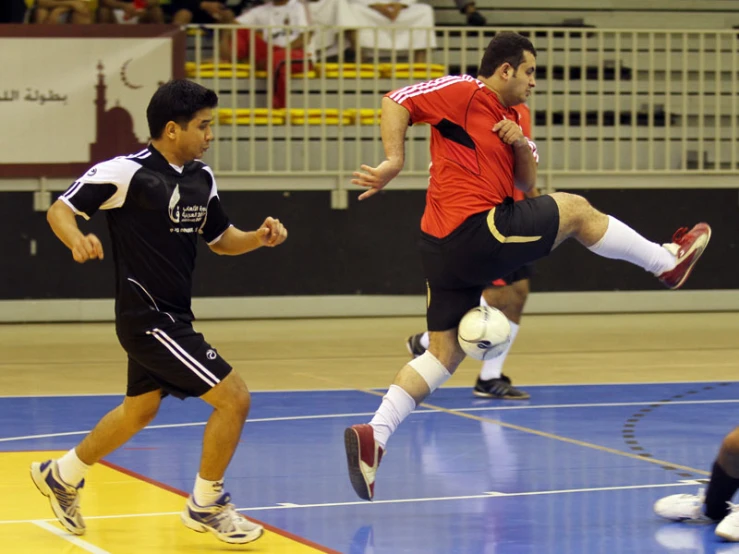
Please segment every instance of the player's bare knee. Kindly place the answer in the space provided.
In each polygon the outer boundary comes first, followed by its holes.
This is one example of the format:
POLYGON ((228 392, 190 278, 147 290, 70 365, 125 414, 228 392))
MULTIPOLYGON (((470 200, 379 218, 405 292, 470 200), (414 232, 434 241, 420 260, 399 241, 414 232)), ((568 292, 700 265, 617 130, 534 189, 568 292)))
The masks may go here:
POLYGON ((494 307, 505 312, 509 299, 507 292, 508 285, 504 287, 489 287, 485 289, 482 294, 484 300, 487 306, 494 307))
POLYGON ((161 401, 160 391, 154 391, 154 392, 139 396, 133 397, 127 397, 124 399, 123 408, 124 417, 130 426, 135 429, 142 429, 151 423, 157 414, 161 401))
POLYGON ((524 279, 516 282, 512 285, 509 295, 509 303, 510 311, 514 313, 520 319, 521 315, 529 294, 530 289, 528 280, 524 279))
POLYGON ((579 195, 561 192, 550 194, 557 204, 559 212, 559 230, 554 244, 558 244, 567 238, 572 237, 579 239, 585 239, 594 233, 598 234, 602 228, 603 233, 607 227, 607 217, 592 206, 587 199, 579 195))
POLYGON ((454 373, 459 365, 465 357, 465 355, 458 342, 456 329, 439 332, 433 332, 429 333, 429 346, 428 350, 443 366, 450 374, 454 373))
POLYGON ((250 408, 251 398, 250 393, 244 381, 235 371, 231 371, 227 377, 225 378, 215 387, 210 392, 218 395, 210 403, 217 409, 232 412, 245 419, 248 414, 250 408))
POLYGON ((734 456, 739 456, 739 427, 737 427, 728 434, 723 440, 721 450, 729 453, 734 456))

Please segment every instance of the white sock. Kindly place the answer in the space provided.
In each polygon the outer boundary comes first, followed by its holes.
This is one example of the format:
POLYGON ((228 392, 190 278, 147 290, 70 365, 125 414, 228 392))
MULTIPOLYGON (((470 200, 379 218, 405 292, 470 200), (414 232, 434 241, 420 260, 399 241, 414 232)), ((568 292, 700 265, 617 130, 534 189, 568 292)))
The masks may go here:
POLYGON ((196 504, 200 506, 206 506, 214 504, 219 499, 223 493, 223 480, 213 481, 205 480, 198 474, 196 478, 193 494, 194 499, 196 504))
POLYGON ((501 377, 503 365, 516 337, 520 326, 510 321, 509 321, 511 328, 511 339, 506 349, 497 357, 484 361, 482 367, 479 378, 483 380, 488 380, 501 377))
POLYGON ((394 433, 400 423, 415 409, 416 405, 415 400, 403 389, 396 385, 391 385, 370 423, 374 431, 374 438, 380 445, 384 449, 390 436, 394 433))
POLYGON ((649 241, 632 229, 614 217, 608 215, 609 221, 608 227, 602 238, 588 249, 598 255, 606 258, 624 260, 636 265, 655 275, 659 275, 674 268, 676 264, 676 257, 662 246, 656 243, 649 241))
POLYGON ((60 477, 66 483, 72 486, 77 487, 91 467, 80 460, 76 453, 76 449, 71 449, 57 461, 60 477))
POLYGON ((430 348, 429 347, 429 334, 427 330, 426 332, 424 332, 419 341, 422 347, 426 349, 430 348))

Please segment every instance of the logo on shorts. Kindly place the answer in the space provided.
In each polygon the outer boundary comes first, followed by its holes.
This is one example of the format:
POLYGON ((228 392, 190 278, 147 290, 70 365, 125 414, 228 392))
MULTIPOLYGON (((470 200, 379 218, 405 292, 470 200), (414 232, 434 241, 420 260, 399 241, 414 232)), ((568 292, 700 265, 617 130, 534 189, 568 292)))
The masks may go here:
POLYGON ((208 349, 206 353, 206 357, 210 360, 212 360, 216 359, 217 355, 216 351, 212 349, 208 349))
POLYGON ((97 172, 97 168, 92 168, 87 174, 87 176, 94 176, 97 172))

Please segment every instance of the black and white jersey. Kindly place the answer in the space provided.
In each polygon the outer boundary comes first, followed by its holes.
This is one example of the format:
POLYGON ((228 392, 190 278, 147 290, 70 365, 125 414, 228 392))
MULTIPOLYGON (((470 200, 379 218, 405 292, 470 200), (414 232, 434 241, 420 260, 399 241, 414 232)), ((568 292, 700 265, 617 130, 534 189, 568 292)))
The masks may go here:
POLYGON ((212 169, 199 160, 193 161, 180 168, 172 166, 154 147, 150 146, 145 150, 132 156, 115 158, 95 165, 60 197, 77 214, 88 219, 99 209, 106 210, 116 270, 116 316, 119 321, 129 318, 135 319, 152 310, 176 315, 179 319, 192 320, 191 304, 192 278, 197 249, 197 237, 200 233, 209 244, 216 242, 231 224, 221 206, 212 169))

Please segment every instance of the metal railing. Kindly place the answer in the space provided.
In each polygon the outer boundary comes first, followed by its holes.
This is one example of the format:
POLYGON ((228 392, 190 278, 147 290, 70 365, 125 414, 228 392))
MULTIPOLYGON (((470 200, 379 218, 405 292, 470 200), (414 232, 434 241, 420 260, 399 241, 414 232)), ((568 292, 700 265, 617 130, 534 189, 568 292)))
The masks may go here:
MULTIPOLYGON (((541 155, 539 174, 549 178, 560 175, 642 175, 653 176, 698 175, 731 176, 739 174, 737 142, 738 31, 688 31, 537 28, 517 30, 529 36, 537 50, 537 87, 530 100, 535 139, 541 155)), ((225 54, 220 46, 223 35, 238 27, 218 26, 194 34, 189 53, 191 78, 219 92, 222 110, 248 109, 244 116, 227 118, 224 111, 214 127, 218 139, 208 160, 219 175, 331 176, 343 179, 363 163, 375 164, 383 158, 378 125, 370 110, 379 108, 384 92, 446 73, 474 72, 493 33, 490 29, 425 28, 426 37, 435 34, 438 47, 422 49, 428 63, 411 70, 406 64, 414 58, 412 42, 406 51, 365 49, 361 53, 365 66, 341 66, 324 48, 281 67, 288 80, 285 109, 256 118, 254 109, 270 107, 275 94, 272 52, 262 64, 255 56, 254 32, 250 37, 250 54, 247 60, 238 60, 235 42, 225 54), (231 64, 245 62, 241 72, 210 71, 204 63, 220 58, 231 64), (318 110, 308 113, 295 110, 318 110)), ((404 175, 425 178, 428 165, 428 127, 418 126, 409 130, 404 175)), ((300 28, 314 43, 327 44, 329 36, 335 37, 335 51, 342 52, 346 44, 342 28, 300 28)), ((266 41, 272 46, 271 32, 266 41)))

